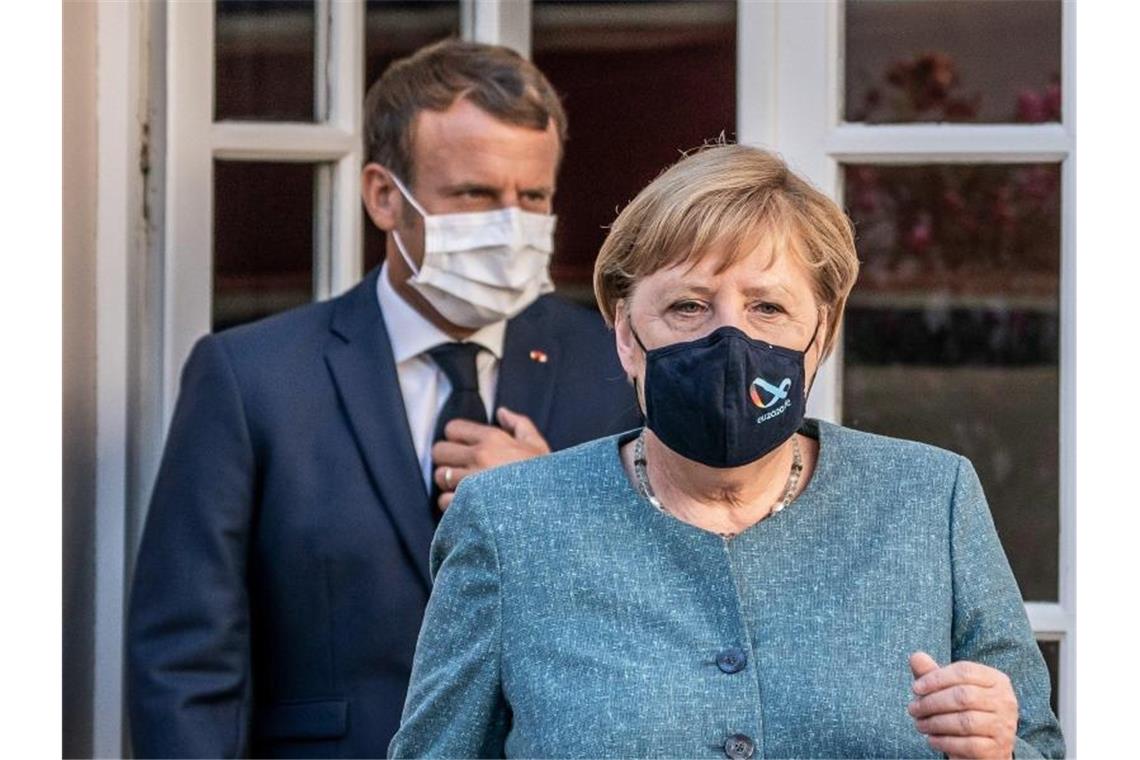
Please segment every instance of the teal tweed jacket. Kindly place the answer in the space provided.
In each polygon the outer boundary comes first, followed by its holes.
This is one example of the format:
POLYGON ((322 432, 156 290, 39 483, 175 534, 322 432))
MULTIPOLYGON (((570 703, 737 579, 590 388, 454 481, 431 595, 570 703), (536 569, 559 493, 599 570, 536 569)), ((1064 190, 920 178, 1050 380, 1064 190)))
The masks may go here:
POLYGON ((1010 675, 1020 706, 1016 757, 1062 757, 1064 742, 1049 703, 1050 681, 975 473, 968 460, 943 450, 809 420, 802 431, 820 440, 820 457, 808 488, 789 506, 729 541, 656 511, 628 482, 617 451, 636 431, 466 478, 439 527, 430 556, 435 583, 418 643, 402 724, 389 749, 390 757, 937 757, 906 712, 912 696, 908 654, 924 649, 942 664, 962 659, 982 662, 1010 675))

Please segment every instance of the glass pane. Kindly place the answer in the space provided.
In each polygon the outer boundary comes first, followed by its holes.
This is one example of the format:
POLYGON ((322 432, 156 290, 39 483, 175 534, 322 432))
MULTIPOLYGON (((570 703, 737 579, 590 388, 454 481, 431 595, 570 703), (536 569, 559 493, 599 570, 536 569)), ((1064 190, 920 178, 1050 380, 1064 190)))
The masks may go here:
MULTIPOLYGON (((423 46, 441 39, 460 36, 461 17, 458 0, 368 0, 365 7, 366 21, 365 51, 366 87, 372 84, 394 60, 408 55, 423 46)), ((364 268, 367 272, 383 260, 385 248, 385 235, 364 216, 364 268)))
POLYGON ((1055 715, 1059 715, 1058 703, 1059 683, 1058 676, 1059 672, 1060 650, 1061 645, 1059 641, 1038 640, 1038 644, 1049 672, 1051 684, 1051 706, 1055 715))
POLYGON ((736 108, 736 1, 691 0, 676 2, 572 2, 565 0, 536 0, 533 9, 533 59, 563 97, 570 133, 558 182, 555 209, 559 216, 552 274, 562 292, 592 306, 591 277, 595 256, 616 213, 666 166, 678 160, 680 152, 722 135, 735 138, 736 108))
POLYGON ((845 120, 853 122, 1044 122, 1061 120, 1061 0, 848 0, 846 4, 845 91, 845 120))
POLYGON ((1046 165, 1002 165, 852 166, 845 169, 845 199, 855 225, 862 270, 847 309, 844 344, 843 417, 852 427, 931 443, 967 455, 979 473, 1000 535, 1025 599, 1056 600, 1058 591, 1058 485, 1060 166, 1046 165))
POLYGON ((316 100, 314 95, 316 19, 315 2, 271 0, 216 0, 215 120, 313 121, 324 114, 316 114, 316 100))
POLYGON ((313 294, 315 164, 215 161, 214 212, 213 328, 217 330, 254 320, 311 301, 313 294))

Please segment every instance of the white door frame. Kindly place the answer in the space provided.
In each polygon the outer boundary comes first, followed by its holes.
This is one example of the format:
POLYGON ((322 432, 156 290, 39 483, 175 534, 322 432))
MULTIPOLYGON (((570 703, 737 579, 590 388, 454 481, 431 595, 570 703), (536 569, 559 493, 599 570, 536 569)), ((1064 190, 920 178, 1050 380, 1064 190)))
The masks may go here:
MULTIPOLYGON (((790 166, 834 199, 841 200, 841 163, 1005 163, 1060 162, 1062 174, 1062 233, 1060 311, 1059 485, 1060 529, 1058 602, 1025 604, 1031 626, 1039 639, 1060 641, 1059 716, 1069 747, 1075 746, 1075 449, 1075 169, 1075 4, 1062 2, 1062 123, 1033 125, 946 125, 942 124, 878 125, 842 123, 843 5, 839 2, 806 2, 783 0, 763 3, 739 0, 739 132, 742 142, 763 146, 780 153, 790 166)), ((821 367, 809 406, 809 414, 838 423, 841 419, 843 343, 839 341, 832 357, 821 367)))

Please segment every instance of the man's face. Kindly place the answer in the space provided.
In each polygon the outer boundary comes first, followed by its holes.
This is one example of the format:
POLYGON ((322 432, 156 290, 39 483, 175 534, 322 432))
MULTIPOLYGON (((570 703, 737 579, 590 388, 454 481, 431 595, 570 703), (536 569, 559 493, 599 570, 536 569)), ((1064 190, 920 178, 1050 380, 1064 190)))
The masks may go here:
MULTIPOLYGON (((421 111, 414 120, 413 159, 415 175, 409 188, 418 202, 433 214, 484 211, 513 206, 536 213, 551 213, 560 142, 553 121, 542 131, 500 121, 465 99, 460 99, 447 111, 421 111)), ((414 210, 405 208, 403 222, 419 225, 422 221, 414 210)))
MULTIPOLYGON (((462 97, 447 111, 421 111, 413 123, 413 178, 401 177, 417 201, 430 214, 488 211, 511 206, 537 213, 551 213, 561 144, 552 120, 544 131, 500 121, 462 97)), ((374 222, 383 230, 397 229, 410 257, 419 267, 423 260, 424 234, 423 219, 374 163, 365 167, 363 178, 364 201, 374 222)), ((445 321, 416 291, 405 284, 412 274, 389 234, 386 253, 390 279, 394 287, 419 311, 448 332, 457 333, 463 330, 445 321)))

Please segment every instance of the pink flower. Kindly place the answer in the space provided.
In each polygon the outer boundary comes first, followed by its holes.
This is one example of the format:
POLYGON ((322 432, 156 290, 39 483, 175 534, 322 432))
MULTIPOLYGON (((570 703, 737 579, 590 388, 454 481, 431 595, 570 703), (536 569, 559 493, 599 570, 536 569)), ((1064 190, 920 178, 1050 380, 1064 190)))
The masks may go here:
POLYGON ((865 214, 871 214, 877 211, 879 205, 877 193, 871 187, 864 187, 859 190, 855 199, 855 206, 858 211, 865 214))
POLYGON ((1062 106, 1061 89, 1059 82, 1054 82, 1046 87, 1044 101, 1047 114, 1049 119, 1059 121, 1061 120, 1061 110, 1062 106))
POLYGON ((929 214, 923 213, 906 234, 904 238, 904 245, 913 252, 921 254, 927 250, 933 241, 933 231, 929 214))
POLYGON ((960 193, 952 189, 948 189, 943 194, 942 200, 946 207, 952 211, 959 212, 965 208, 965 202, 960 193))
POLYGON ((1045 100, 1038 92, 1030 89, 1024 89, 1018 94, 1017 120, 1021 122, 1038 123, 1046 121, 1048 116, 1045 100))

